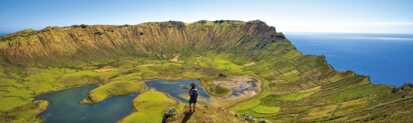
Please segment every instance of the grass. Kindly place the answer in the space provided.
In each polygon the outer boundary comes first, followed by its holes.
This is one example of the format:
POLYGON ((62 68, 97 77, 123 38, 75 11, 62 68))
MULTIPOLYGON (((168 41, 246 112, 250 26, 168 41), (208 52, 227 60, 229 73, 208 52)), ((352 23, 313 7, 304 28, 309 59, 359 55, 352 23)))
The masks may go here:
POLYGON ((369 97, 367 96, 374 97, 378 97, 385 94, 385 93, 389 91, 390 90, 386 87, 382 86, 377 86, 371 85, 365 84, 367 85, 361 85, 353 87, 350 89, 346 89, 328 97, 330 99, 335 102, 343 102, 349 100, 356 99, 362 97, 369 97))
POLYGON ((137 97, 134 100, 134 107, 136 108, 137 112, 135 112, 129 115, 120 121, 120 123, 133 123, 137 122, 146 123, 158 123, 162 121, 163 113, 168 107, 177 107, 179 112, 183 107, 179 105, 178 104, 174 99, 170 98, 166 95, 164 93, 152 90, 151 91, 147 91, 141 94, 137 97))
POLYGON ((259 105, 260 104, 260 100, 254 99, 252 100, 251 100, 244 102, 238 104, 231 108, 231 110, 238 112, 240 112, 251 109, 259 105))
POLYGON ((57 90, 57 87, 55 86, 59 86, 58 82, 57 81, 59 77, 74 71, 69 69, 51 68, 52 69, 38 70, 31 70, 29 71, 31 75, 30 75, 24 79, 24 82, 33 89, 34 93, 39 94, 47 92, 51 90, 57 90), (33 73, 33 74, 31 73, 32 71, 33 73))
POLYGON ((42 121, 42 120, 39 116, 38 118, 38 114, 46 110, 48 105, 48 102, 43 100, 39 101, 37 101, 32 103, 28 103, 19 107, 13 108, 13 109, 6 112, 0 114, 0 122, 5 123, 41 123, 42 121))
POLYGON ((327 117, 329 116, 336 110, 337 106, 338 105, 325 105, 327 106, 317 107, 309 110, 309 113, 308 113, 306 118, 309 119, 314 119, 318 118, 327 117))
POLYGON ((280 79, 288 81, 296 81, 300 79, 300 75, 299 77, 300 73, 296 70, 292 70, 292 71, 287 72, 281 75, 280 78, 280 79))
POLYGON ((143 92, 145 88, 145 84, 144 82, 130 81, 118 81, 116 82, 111 82, 94 89, 91 92, 90 91, 87 99, 83 100, 84 103, 97 103, 106 99, 112 96, 126 95, 135 92, 143 92))
POLYGON ((268 106, 259 105, 252 109, 255 113, 264 114, 274 114, 280 111, 280 107, 270 106, 272 107, 268 106))
POLYGON ((54 91, 70 87, 82 85, 87 84, 96 83, 99 81, 104 80, 104 78, 107 78, 112 75, 105 73, 100 73, 93 70, 83 70, 63 68, 53 68, 41 69, 35 68, 33 69, 29 69, 28 72, 29 76, 28 76, 23 79, 24 84, 32 90, 36 95, 52 91, 54 91))
POLYGON ((260 99, 262 103, 260 104, 267 106, 276 106, 280 104, 282 102, 295 101, 299 101, 314 94, 315 93, 320 91, 321 87, 319 86, 308 89, 299 91, 290 93, 289 94, 281 95, 277 95, 271 94, 264 97, 260 99))
POLYGON ((226 71, 230 73, 237 74, 242 74, 246 72, 242 70, 242 65, 236 64, 230 59, 233 59, 229 56, 225 55, 221 55, 210 53, 207 54, 207 55, 195 57, 187 59, 186 64, 190 64, 205 68, 212 68, 223 71, 226 71))
POLYGON ((280 105, 282 102, 293 101, 298 101, 304 98, 312 95, 317 92, 319 92, 321 88, 318 86, 316 87, 288 94, 282 95, 278 95, 263 93, 264 94, 248 101, 240 103, 231 108, 231 110, 232 110, 239 113, 247 113, 252 115, 256 117, 265 117, 272 116, 276 114, 281 111, 281 109, 280 105))
POLYGON ((309 89, 296 92, 295 92, 285 95, 280 96, 279 99, 283 101, 295 101, 300 100, 306 97, 310 96, 315 93, 319 91, 320 90, 320 86, 312 88, 309 89))
POLYGON ((0 79, 1 85, 0 90, 0 96, 3 96, 0 99, 3 103, 0 103, 0 111, 7 111, 20 106, 31 103, 35 96, 41 94, 53 91, 61 90, 63 89, 87 84, 96 83, 103 78, 107 78, 109 75, 106 73, 99 73, 92 70, 83 70, 64 68, 57 68, 52 67, 48 68, 28 68, 20 70, 26 73, 12 73, 15 71, 9 71, 8 75, 13 74, 12 76, 6 76, 0 79))
POLYGON ((215 86, 212 91, 214 95, 219 96, 225 96, 229 94, 230 94, 231 90, 227 88, 223 87, 219 85, 215 86))
POLYGON ((262 99, 258 98, 257 98, 244 102, 240 103, 230 109, 238 113, 247 113, 254 116, 259 117, 261 117, 269 114, 273 115, 279 112, 281 108, 275 105, 271 105, 271 106, 265 104, 265 102, 261 102, 262 99))

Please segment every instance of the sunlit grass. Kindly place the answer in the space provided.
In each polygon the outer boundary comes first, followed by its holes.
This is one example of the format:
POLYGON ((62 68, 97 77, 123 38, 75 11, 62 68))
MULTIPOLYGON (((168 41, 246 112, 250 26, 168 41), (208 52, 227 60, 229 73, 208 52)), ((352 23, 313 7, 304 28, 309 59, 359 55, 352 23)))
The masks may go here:
POLYGON ((162 121, 163 113, 168 107, 174 107, 178 108, 179 111, 181 111, 183 107, 179 105, 178 104, 174 99, 168 97, 168 96, 161 92, 151 90, 151 91, 144 92, 134 99, 134 107, 136 108, 137 112, 135 112, 129 115, 120 121, 122 123, 131 123, 140 122, 145 123, 156 122, 160 122, 162 121))
POLYGON ((259 105, 260 104, 260 100, 254 99, 252 100, 251 100, 237 104, 236 106, 231 108, 231 110, 238 112, 239 112, 251 109, 259 105))
POLYGON ((90 92, 89 93, 88 100, 84 100, 86 101, 90 101, 94 103, 96 103, 102 101, 111 96, 127 95, 128 94, 135 92, 141 92, 145 89, 145 85, 144 82, 130 81, 118 81, 116 82, 111 82, 94 89, 90 92))
POLYGON ((298 92, 294 92, 290 94, 280 96, 279 99, 285 101, 295 101, 300 100, 313 94, 319 91, 320 89, 320 87, 316 87, 309 89, 300 91, 298 92))
POLYGON ((280 111, 280 107, 270 106, 272 107, 268 106, 259 105, 252 109, 255 113, 264 114, 274 114, 280 111))

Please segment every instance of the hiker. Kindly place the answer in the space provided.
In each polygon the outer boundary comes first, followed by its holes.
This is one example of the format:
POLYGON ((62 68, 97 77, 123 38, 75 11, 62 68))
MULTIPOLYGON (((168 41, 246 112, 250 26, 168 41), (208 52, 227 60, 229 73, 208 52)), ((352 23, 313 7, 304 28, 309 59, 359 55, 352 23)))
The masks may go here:
POLYGON ((191 83, 191 87, 188 93, 189 97, 189 107, 191 112, 195 112, 195 106, 197 101, 198 95, 199 94, 195 84, 193 83, 191 83))

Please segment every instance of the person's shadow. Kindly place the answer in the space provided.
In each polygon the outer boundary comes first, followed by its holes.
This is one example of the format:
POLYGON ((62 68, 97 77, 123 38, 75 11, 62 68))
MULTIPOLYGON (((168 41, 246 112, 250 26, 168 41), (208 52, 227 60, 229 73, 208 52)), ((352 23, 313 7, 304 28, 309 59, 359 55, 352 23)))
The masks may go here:
POLYGON ((182 123, 187 123, 188 121, 191 117, 193 113, 194 112, 189 111, 185 111, 187 112, 184 112, 184 117, 181 122, 182 123))

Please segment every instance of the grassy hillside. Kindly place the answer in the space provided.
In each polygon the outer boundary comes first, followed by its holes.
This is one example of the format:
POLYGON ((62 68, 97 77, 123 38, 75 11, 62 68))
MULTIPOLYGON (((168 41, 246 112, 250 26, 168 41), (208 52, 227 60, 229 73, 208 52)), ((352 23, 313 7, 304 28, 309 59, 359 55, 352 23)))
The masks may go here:
MULTIPOLYGON (((153 95, 162 97, 161 101, 165 101, 174 106, 180 106, 158 92, 148 92, 141 83, 145 80, 160 79, 170 80, 189 79, 199 79, 208 92, 218 98, 224 95, 221 89, 215 89, 212 82, 222 77, 245 76, 251 76, 260 81, 261 88, 255 97, 238 100, 219 100, 210 108, 222 115, 226 115, 243 119, 265 119, 272 122, 319 122, 333 121, 376 122, 384 119, 393 122, 412 122, 413 118, 408 116, 413 110, 411 103, 412 87, 406 86, 398 89, 385 86, 372 84, 367 76, 362 76, 350 71, 342 72, 335 71, 325 60, 324 56, 316 56, 304 55, 293 46, 290 41, 272 27, 260 21, 243 22, 239 21, 203 21, 187 24, 180 22, 171 21, 167 22, 152 22, 135 25, 123 25, 119 26, 105 25, 76 25, 69 27, 49 27, 39 31, 27 30, 4 36, 0 38, 0 100, 0 122, 39 121, 38 111, 34 112, 33 105, 38 103, 33 98, 41 94, 87 84, 96 84, 100 86, 91 92, 85 102, 98 102, 115 95, 122 95, 138 91, 147 94, 136 97, 143 98, 147 95, 153 95)), ((163 109, 159 109, 158 100, 147 100, 155 104, 140 104, 138 98, 135 102, 135 107, 156 108, 157 114, 152 116, 158 116, 163 109)), ((141 119, 140 115, 145 115, 145 109, 134 113, 125 118, 122 122, 128 122, 132 119, 141 119)), ((190 119, 191 122, 208 122, 206 118, 190 119)), ((209 121, 220 122, 219 117, 211 114, 209 121)), ((200 108, 207 111, 209 108, 200 108)), ((196 118, 202 116, 195 114, 196 118)))

